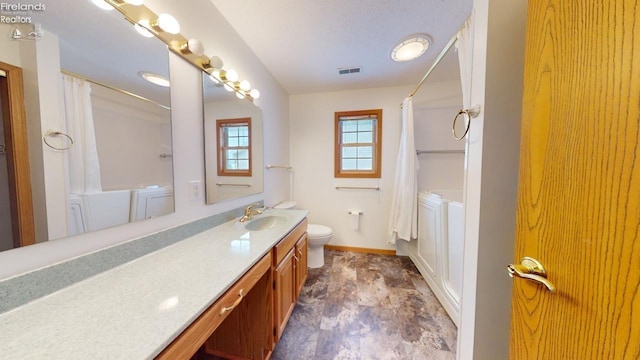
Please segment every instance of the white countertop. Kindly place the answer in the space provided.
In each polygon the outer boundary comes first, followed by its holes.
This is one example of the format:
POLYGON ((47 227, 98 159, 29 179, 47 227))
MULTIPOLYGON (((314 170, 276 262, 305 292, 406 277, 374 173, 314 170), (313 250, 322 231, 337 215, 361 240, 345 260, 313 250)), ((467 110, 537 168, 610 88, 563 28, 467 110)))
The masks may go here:
POLYGON ((193 321, 307 215, 307 210, 269 210, 262 216, 279 215, 287 218, 286 224, 259 231, 246 231, 234 221, 223 224, 167 247, 75 284, 62 290, 17 308, 0 316, 0 359, 7 360, 45 359, 124 359, 129 360, 154 358, 193 321))

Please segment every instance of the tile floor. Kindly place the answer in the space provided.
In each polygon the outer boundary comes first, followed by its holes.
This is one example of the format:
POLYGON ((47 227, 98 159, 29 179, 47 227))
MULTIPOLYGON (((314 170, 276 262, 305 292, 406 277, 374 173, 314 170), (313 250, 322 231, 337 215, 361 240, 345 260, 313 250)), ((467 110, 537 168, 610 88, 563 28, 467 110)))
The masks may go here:
POLYGON ((309 276, 283 335, 272 356, 273 360, 346 359, 378 359, 383 360, 402 359, 421 360, 455 359, 456 339, 456 328, 409 258, 392 256, 325 250, 325 266, 318 269, 309 269, 309 276))

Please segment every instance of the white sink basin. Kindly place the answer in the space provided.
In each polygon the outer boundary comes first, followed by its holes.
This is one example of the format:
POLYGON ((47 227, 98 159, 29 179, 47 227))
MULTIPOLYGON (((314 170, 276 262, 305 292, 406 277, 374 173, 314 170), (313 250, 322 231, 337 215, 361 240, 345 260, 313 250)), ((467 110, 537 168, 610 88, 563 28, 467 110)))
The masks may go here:
POLYGON ((269 229, 273 228, 277 226, 286 224, 287 218, 283 216, 275 215, 269 215, 257 218, 250 221, 245 225, 245 229, 252 231, 257 231, 269 229))

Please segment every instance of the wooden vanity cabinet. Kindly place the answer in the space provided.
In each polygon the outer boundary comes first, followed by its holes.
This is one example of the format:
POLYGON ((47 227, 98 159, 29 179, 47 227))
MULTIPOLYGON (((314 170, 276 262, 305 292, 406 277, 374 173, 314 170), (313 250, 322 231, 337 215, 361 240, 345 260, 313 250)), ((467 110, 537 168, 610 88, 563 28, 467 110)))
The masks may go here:
POLYGON ((305 219, 274 247, 274 308, 275 330, 275 343, 279 340, 289 319, 308 273, 307 266, 307 237, 306 233, 307 225, 307 220, 305 219))
POLYGON ((272 302, 272 291, 270 291, 272 280, 272 254, 268 253, 260 260, 192 323, 166 348, 157 356, 156 360, 190 359, 206 341, 208 346, 211 339, 223 335, 240 337, 235 342, 222 349, 225 353, 235 353, 245 358, 256 359, 268 358, 273 347, 272 335, 273 319, 270 311, 272 302), (237 327, 240 331, 235 331, 233 327, 237 327), (221 327, 225 331, 218 331, 221 327))

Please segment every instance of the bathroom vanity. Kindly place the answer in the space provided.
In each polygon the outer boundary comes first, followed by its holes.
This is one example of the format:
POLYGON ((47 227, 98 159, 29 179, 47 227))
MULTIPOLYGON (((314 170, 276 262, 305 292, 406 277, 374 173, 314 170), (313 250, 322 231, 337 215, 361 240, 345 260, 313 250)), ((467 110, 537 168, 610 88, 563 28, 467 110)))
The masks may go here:
POLYGON ((270 210, 244 224, 231 221, 107 271, 0 315, 0 358, 21 359, 61 358, 68 359, 206 359, 208 354, 231 358, 264 359, 270 356, 290 315, 306 276, 306 210, 270 210))

